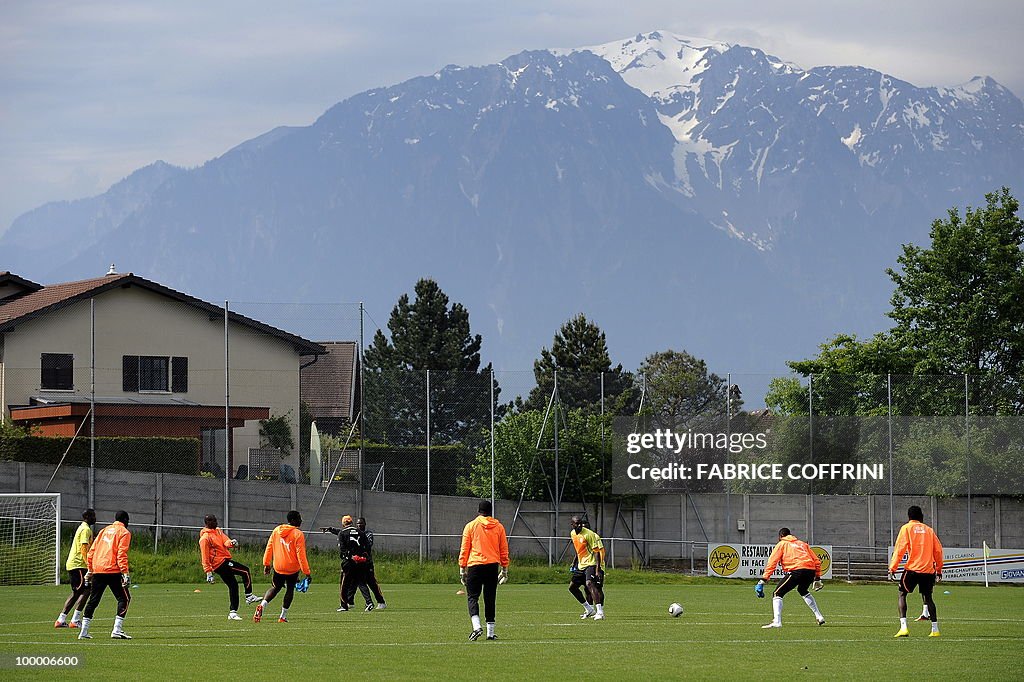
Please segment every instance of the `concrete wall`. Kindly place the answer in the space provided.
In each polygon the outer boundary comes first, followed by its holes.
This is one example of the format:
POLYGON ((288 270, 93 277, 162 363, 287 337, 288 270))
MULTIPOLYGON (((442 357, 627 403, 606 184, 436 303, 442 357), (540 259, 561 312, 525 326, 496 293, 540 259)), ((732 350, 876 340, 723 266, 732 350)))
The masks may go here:
MULTIPOLYGON (((866 549, 855 554, 854 561, 883 559, 891 536, 906 519, 906 507, 917 503, 946 546, 979 546, 984 539, 993 547, 1024 548, 1024 502, 1010 498, 974 497, 971 501, 971 534, 969 542, 967 498, 894 497, 891 526, 889 497, 876 496, 743 495, 699 494, 650 496, 644 504, 630 506, 565 503, 557 520, 546 503, 526 502, 515 519, 516 501, 498 500, 495 513, 511 535, 510 548, 513 555, 551 556, 556 563, 568 563, 567 542, 569 516, 585 511, 603 537, 616 566, 627 566, 644 558, 681 559, 703 555, 705 542, 773 543, 781 526, 787 526, 798 536, 821 544, 866 549)), ((98 469, 95 473, 95 504, 100 522, 109 522, 118 508, 128 510, 134 528, 159 526, 162 536, 175 532, 195 533, 204 515, 214 512, 243 542, 262 542, 290 509, 299 509, 308 528, 324 493, 323 488, 258 481, 230 481, 230 512, 228 523, 224 522, 224 479, 98 469)), ((476 516, 477 499, 363 491, 363 510, 380 551, 448 556, 457 554, 463 525, 476 516)), ((62 467, 48 490, 62 493, 62 516, 73 525, 88 501, 88 472, 85 468, 62 467)), ((41 492, 54 471, 47 465, 0 461, 0 492, 41 492)), ((332 486, 317 517, 315 526, 339 525, 342 514, 356 514, 356 490, 351 484, 332 486)), ((309 532, 309 545, 330 548, 337 544, 333 536, 309 532)))

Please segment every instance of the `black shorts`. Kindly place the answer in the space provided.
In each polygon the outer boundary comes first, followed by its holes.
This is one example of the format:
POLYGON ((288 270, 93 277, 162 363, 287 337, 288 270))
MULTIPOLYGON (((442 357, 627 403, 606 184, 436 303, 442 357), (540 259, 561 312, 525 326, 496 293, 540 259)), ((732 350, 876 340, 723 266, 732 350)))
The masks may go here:
POLYGON ((935 574, 931 573, 921 573, 913 571, 905 570, 899 581, 899 591, 905 594, 913 592, 915 588, 919 588, 922 596, 929 596, 932 594, 935 582, 935 574))
POLYGON ((586 576, 585 572, 581 571, 571 571, 570 586, 577 586, 575 587, 583 586, 586 580, 586 576))
POLYGON ((788 573, 776 589, 774 593, 775 597, 783 597, 790 591, 795 588, 801 596, 808 594, 809 588, 816 578, 816 574, 814 570, 810 569, 797 569, 788 573))
POLYGON ((584 571, 585 581, 594 583, 596 586, 600 587, 603 583, 603 573, 599 574, 596 565, 585 567, 584 571))
POLYGON ((286 586, 290 589, 294 589, 295 586, 298 580, 299 573, 298 572, 290 574, 280 574, 274 571, 272 577, 272 583, 276 589, 280 589, 286 586))
POLYGON ((84 578, 86 571, 84 568, 68 569, 69 581, 72 591, 77 593, 84 588, 84 578))

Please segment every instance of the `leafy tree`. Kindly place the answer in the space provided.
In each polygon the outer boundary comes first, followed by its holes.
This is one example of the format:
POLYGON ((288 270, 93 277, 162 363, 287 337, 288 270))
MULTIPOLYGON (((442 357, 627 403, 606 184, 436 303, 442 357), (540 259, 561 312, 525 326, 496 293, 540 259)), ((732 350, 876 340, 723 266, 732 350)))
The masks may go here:
POLYGON ((526 409, 544 410, 547 406, 554 387, 556 370, 558 374, 558 393, 562 404, 567 407, 600 411, 601 397, 601 375, 604 374, 604 394, 606 413, 627 410, 634 406, 637 398, 632 374, 623 370, 622 365, 612 366, 605 334, 597 325, 589 321, 582 313, 563 324, 555 335, 551 349, 542 348, 540 358, 534 362, 535 386, 525 402, 526 409))
POLYGON ((1018 215, 1019 203, 1005 187, 999 192, 987 194, 985 208, 967 208, 962 218, 956 208, 949 210, 947 219, 932 222, 930 249, 907 244, 898 260, 902 271, 887 270, 896 285, 889 316, 897 323, 890 333, 896 343, 907 349, 917 374, 965 374, 1006 379, 1008 390, 993 392, 990 387, 976 382, 969 401, 985 413, 1019 413, 1024 407, 1022 388, 1024 362, 1024 221, 1018 215))
POLYGON ((292 434, 289 413, 258 421, 260 425, 259 435, 262 446, 277 448, 282 451, 282 457, 289 455, 295 444, 292 434))
POLYGON ((649 355, 641 364, 640 373, 644 378, 645 394, 645 411, 661 426, 676 429, 685 429, 697 422, 705 422, 710 418, 716 421, 730 414, 736 415, 743 405, 738 388, 727 386, 726 379, 708 371, 705 361, 697 358, 684 351, 667 350, 649 355), (728 397, 732 389, 732 400, 728 397))
MULTIPOLYGON (((863 342, 850 335, 840 335, 823 345, 817 358, 786 363, 803 377, 813 376, 814 413, 840 414, 882 414, 888 410, 887 374, 914 376, 912 380, 902 379, 893 386, 895 412, 907 414, 957 414, 963 411, 964 392, 963 375, 969 375, 969 402, 974 412, 984 414, 1020 414, 1024 407, 1024 233, 1018 203, 1006 188, 987 195, 985 208, 968 208, 962 217, 956 208, 932 223, 929 248, 905 244, 898 259, 900 270, 886 270, 895 285, 889 316, 895 323, 891 329, 863 342)), ((808 413, 810 397, 801 398, 793 381, 776 381, 765 398, 768 406, 786 413, 808 413)))
MULTIPOLYGON (((551 500, 554 493, 553 419, 549 418, 545 426, 544 410, 526 410, 508 413, 495 427, 495 496, 505 499, 518 499, 521 493, 528 500, 551 500)), ((563 412, 559 429, 559 480, 563 490, 562 500, 569 501, 594 500, 611 491, 610 479, 602 465, 603 437, 610 435, 610 417, 603 418, 589 410, 577 408, 563 412)), ((463 486, 464 491, 480 497, 489 497, 491 489, 491 453, 488 445, 477 448, 476 458, 470 474, 463 486)))
MULTIPOLYGON (((471 334, 468 310, 459 303, 450 304, 449 299, 434 280, 422 279, 415 286, 415 301, 403 294, 391 313, 388 324, 390 340, 379 329, 364 356, 364 385, 368 437, 400 445, 423 444, 426 436, 427 369, 430 371, 430 429, 432 444, 453 443, 471 437, 478 437, 490 422, 491 365, 481 368, 480 350, 482 342, 481 336, 471 334)), ((495 400, 500 391, 495 386, 495 400)))

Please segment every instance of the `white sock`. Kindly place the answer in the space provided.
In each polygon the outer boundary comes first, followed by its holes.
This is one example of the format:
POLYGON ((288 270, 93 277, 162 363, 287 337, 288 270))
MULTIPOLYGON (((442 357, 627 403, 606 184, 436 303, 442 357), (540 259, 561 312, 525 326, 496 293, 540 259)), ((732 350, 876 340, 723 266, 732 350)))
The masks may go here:
POLYGON ((821 620, 823 617, 816 603, 814 596, 810 594, 802 596, 805 602, 812 611, 817 619, 821 620))
POLYGON ((939 632, 938 622, 934 620, 931 624, 931 631, 934 632, 939 632))
POLYGON ((495 633, 495 623, 491 622, 486 623, 487 635, 489 637, 493 637, 495 633))
POLYGON ((907 627, 907 618, 905 617, 901 617, 900 620, 900 625, 901 629, 906 629, 907 627))
POLYGON ((781 624, 782 620, 783 600, 781 597, 773 597, 773 622, 777 624, 781 624))
POLYGON ((596 604, 595 606, 597 614, 602 616, 604 615, 603 604, 596 604))
POLYGON ((922 613, 922 617, 928 618, 930 615, 929 607, 925 604, 923 607, 922 613))
POLYGON ((80 623, 82 619, 82 611, 78 610, 75 610, 72 616, 71 622, 76 623, 80 623))
POLYGON ((287 616, 288 609, 282 607, 281 612, 280 618, 286 618, 287 616))
POLYGON ((62 624, 66 622, 66 614, 62 612, 63 613, 60 613, 57 619, 57 622, 62 624))
POLYGON ((264 598, 261 602, 260 606, 265 607, 268 605, 268 601, 265 599, 264 598))
POLYGON ((124 617, 117 616, 115 619, 113 632, 121 632, 123 629, 124 617))
POLYGON ((89 627, 92 619, 90 618, 83 618, 82 625, 81 629, 84 634, 88 634, 89 627))
POLYGON ((472 626, 475 631, 481 629, 481 623, 479 615, 472 615, 471 618, 472 626))
POLYGON ((593 614, 595 612, 595 608, 590 604, 584 601, 583 606, 585 610, 585 613, 589 614, 593 614))
POLYGON ((237 615, 237 611, 235 610, 231 610, 229 613, 229 615, 237 615))

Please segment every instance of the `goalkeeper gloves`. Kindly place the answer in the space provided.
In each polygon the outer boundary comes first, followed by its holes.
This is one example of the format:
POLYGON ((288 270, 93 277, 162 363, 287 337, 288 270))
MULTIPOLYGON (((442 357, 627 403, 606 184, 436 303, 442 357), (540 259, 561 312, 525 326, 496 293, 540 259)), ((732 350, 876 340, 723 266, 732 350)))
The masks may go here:
POLYGON ((754 589, 757 597, 760 598, 765 598, 764 589, 764 580, 759 580, 754 589))
POLYGON ((87 571, 84 576, 83 579, 83 584, 88 587, 91 583, 92 573, 89 571, 87 571))
POLYGON ((359 563, 364 563, 368 560, 365 556, 357 555, 353 555, 352 558, 354 562, 359 563))
POLYGON ((311 578, 308 574, 304 579, 298 582, 295 587, 295 590, 299 592, 306 593, 310 587, 311 578))
POLYGON ((895 572, 891 571, 888 574, 888 580, 892 581, 896 581, 896 576, 895 572))
POLYGON ((459 571, 460 575, 460 581, 463 586, 467 585, 466 584, 466 570, 464 567, 460 567, 459 571))
POLYGON ((123 586, 127 587, 130 583, 130 577, 129 573, 122 573, 121 575, 121 579, 123 586))
POLYGON ((499 572, 498 584, 502 585, 506 583, 508 579, 508 571, 507 567, 502 567, 499 572))
POLYGON ((816 579, 813 584, 812 589, 815 591, 819 591, 823 589, 823 584, 821 580, 820 579, 816 579))
POLYGON ((207 572, 206 575, 206 579, 207 583, 214 583, 214 579, 213 574, 212 572, 207 572))
POLYGON ((238 543, 239 544, 237 539, 233 539, 231 540, 230 541, 230 545, 233 549, 234 548, 238 547, 238 543))

